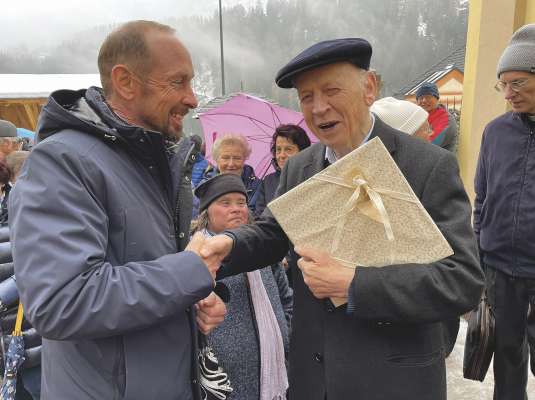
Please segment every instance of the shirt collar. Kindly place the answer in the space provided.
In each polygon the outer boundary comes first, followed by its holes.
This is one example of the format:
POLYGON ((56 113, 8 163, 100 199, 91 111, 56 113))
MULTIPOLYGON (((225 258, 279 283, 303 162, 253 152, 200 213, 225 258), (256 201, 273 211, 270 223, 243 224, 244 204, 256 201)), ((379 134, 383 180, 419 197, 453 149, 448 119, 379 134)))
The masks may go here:
MULTIPOLYGON (((338 159, 333 149, 329 147, 326 147, 325 159, 331 164, 335 163, 338 159)), ((375 124, 375 117, 373 113, 370 113, 371 119, 372 121, 370 129, 368 133, 363 140, 359 146, 359 147, 363 144, 365 143, 369 140, 375 124)))

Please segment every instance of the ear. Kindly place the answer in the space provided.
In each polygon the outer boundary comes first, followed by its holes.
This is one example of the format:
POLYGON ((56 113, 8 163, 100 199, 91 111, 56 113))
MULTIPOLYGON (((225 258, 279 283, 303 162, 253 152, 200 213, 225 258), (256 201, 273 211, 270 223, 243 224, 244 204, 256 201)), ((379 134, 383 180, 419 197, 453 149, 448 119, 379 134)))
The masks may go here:
POLYGON ((377 95, 378 87, 377 78, 374 72, 368 71, 366 74, 366 80, 364 86, 364 100, 368 107, 371 107, 375 100, 377 95))
POLYGON ((130 100, 135 97, 138 87, 139 81, 131 70, 127 66, 122 64, 118 64, 113 67, 111 73, 111 82, 113 89, 113 93, 122 98, 126 100, 130 100))

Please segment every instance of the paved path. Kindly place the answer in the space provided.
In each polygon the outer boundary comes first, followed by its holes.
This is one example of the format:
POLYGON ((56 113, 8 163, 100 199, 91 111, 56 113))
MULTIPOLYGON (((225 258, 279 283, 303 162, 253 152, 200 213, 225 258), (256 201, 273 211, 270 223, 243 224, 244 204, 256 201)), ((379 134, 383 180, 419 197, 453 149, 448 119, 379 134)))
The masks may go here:
MULTIPOLYGON (((493 383, 492 362, 485 379, 482 383, 475 381, 467 380, 463 378, 462 368, 463 354, 467 323, 462 320, 457 342, 453 351, 449 358, 446 360, 447 368, 448 394, 448 400, 492 400, 493 396, 493 383)), ((529 400, 535 400, 535 377, 530 373, 528 379, 528 396, 529 400)))

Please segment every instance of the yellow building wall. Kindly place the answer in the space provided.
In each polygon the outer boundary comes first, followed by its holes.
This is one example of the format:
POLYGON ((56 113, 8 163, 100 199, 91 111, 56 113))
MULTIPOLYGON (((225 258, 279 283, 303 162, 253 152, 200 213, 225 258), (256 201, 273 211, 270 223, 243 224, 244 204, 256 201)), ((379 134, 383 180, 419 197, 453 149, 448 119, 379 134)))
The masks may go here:
POLYGON ((531 0, 532 1, 527 1, 526 7, 526 11, 524 23, 526 24, 531 23, 535 23, 535 1, 531 0))
POLYGON ((477 164, 482 133, 486 124, 493 119, 507 111, 507 105, 502 95, 493 89, 497 80, 496 71, 497 63, 504 49, 509 42, 512 35, 518 28, 526 23, 535 22, 535 0, 470 0, 464 80, 463 105, 461 119, 458 160, 461 168, 461 175, 467 191, 473 200, 474 194, 473 181, 477 164))

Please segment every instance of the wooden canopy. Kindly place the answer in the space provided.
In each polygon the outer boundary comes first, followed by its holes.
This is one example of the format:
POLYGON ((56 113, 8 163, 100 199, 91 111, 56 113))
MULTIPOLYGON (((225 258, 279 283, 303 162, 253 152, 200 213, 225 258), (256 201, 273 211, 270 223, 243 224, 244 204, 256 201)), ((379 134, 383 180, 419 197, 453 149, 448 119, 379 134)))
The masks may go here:
POLYGON ((18 127, 24 128, 35 131, 39 114, 48 97, 53 91, 61 89, 70 89, 75 90, 92 86, 100 86, 99 74, 0 74, 0 119, 7 120, 13 123, 18 127))

